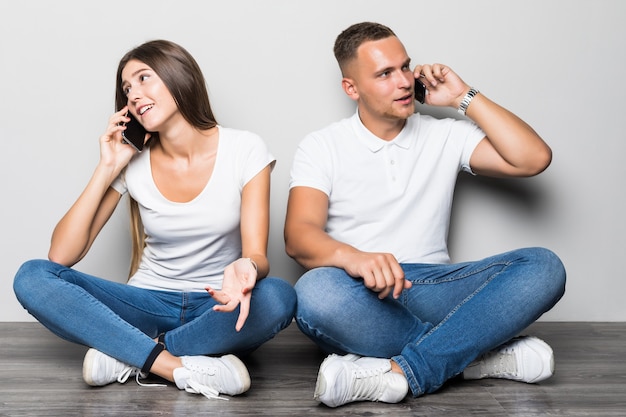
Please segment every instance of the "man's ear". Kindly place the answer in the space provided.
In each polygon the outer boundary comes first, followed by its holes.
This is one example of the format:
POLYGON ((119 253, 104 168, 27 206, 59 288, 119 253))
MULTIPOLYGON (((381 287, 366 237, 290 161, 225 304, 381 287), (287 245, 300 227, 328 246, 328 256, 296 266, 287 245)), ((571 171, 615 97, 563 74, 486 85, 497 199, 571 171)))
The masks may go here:
POLYGON ((358 100, 359 96, 354 80, 346 77, 345 76, 342 80, 342 87, 344 91, 350 98, 354 100, 358 100))

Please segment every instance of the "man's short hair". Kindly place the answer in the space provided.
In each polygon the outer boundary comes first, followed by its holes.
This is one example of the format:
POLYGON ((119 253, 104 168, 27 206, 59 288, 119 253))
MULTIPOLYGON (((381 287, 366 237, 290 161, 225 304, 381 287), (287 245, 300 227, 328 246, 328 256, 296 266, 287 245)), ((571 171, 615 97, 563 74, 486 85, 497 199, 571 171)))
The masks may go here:
POLYGON ((360 45, 367 41, 373 41, 387 38, 392 36, 396 36, 394 32, 388 27, 378 23, 372 22, 363 22, 352 25, 339 34, 335 42, 334 49, 334 53, 343 74, 346 64, 357 57, 357 50, 360 45))

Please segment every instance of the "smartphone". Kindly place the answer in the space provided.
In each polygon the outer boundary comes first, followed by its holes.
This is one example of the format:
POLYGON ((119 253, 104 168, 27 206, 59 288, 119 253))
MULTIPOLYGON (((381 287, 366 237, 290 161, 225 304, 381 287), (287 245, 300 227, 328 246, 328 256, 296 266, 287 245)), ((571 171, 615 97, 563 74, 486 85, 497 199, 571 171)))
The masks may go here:
POLYGON ((426 95, 426 88, 419 78, 415 78, 415 85, 414 90, 415 98, 419 103, 424 104, 426 95))
POLYGON ((130 121, 125 124, 126 128, 122 133, 123 141, 128 144, 132 146, 139 152, 143 151, 145 136, 147 132, 143 126, 138 122, 130 112, 125 115, 130 118, 130 121))

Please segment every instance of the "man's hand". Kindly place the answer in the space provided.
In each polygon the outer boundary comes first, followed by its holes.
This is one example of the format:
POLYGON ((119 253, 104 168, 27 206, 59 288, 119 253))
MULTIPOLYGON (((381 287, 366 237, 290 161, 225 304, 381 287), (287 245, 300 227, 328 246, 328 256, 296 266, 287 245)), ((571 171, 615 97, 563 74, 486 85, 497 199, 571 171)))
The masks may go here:
POLYGON ((240 306, 239 316, 235 327, 237 331, 241 330, 248 316, 250 309, 251 292, 255 285, 257 277, 257 271, 250 259, 246 258, 240 258, 226 267, 224 271, 224 278, 221 290, 215 290, 209 287, 206 288, 207 292, 220 304, 213 307, 214 311, 229 312, 234 311, 237 306, 240 306))
POLYGON ((421 79, 428 91, 425 102, 426 104, 436 106, 446 106, 458 108, 463 98, 470 88, 461 78, 448 67, 442 64, 431 64, 417 65, 414 70, 414 76, 421 79))
POLYGON ((357 278, 362 278, 366 287, 375 292, 379 293, 378 298, 384 300, 393 290, 393 298, 398 299, 403 289, 407 289, 411 287, 412 283, 406 280, 403 271, 395 257, 391 254, 387 253, 377 253, 357 252, 347 256, 345 270, 351 276, 357 278))

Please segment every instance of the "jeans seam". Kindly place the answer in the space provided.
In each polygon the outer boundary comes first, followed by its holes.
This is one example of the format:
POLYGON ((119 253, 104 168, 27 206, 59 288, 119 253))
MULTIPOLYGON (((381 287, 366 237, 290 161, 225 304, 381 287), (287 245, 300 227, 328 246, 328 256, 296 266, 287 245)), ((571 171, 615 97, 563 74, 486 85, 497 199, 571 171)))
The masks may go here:
MULTIPOLYGON (((475 295, 481 292, 492 280, 503 272, 512 263, 508 262, 495 262, 482 269, 476 270, 458 277, 456 280, 467 277, 476 273, 482 272, 496 265, 501 265, 505 267, 491 276, 480 286, 457 305, 435 326, 427 333, 414 343, 416 346, 422 343, 425 339, 431 335, 447 322, 460 308, 462 306, 472 299, 475 295)), ((415 374, 402 355, 398 355, 398 360, 394 359, 403 370, 408 381, 413 395, 416 397, 425 393, 421 386, 418 383, 415 374), (406 373, 410 369, 410 375, 406 373), (403 367, 404 362, 407 366, 403 367)), ((448 282, 453 280, 447 280, 448 282)))
POLYGON ((181 325, 185 324, 186 320, 185 315, 187 308, 189 297, 187 293, 182 291, 181 296, 180 317, 179 317, 181 325))
POLYGON ((433 285, 442 283, 455 281, 466 278, 489 269, 495 266, 502 266, 506 267, 510 266, 513 262, 503 261, 499 261, 488 264, 479 269, 475 269, 468 271, 461 275, 456 275, 448 279, 436 280, 428 279, 430 280, 412 280, 411 282, 416 284, 433 285))
MULTIPOLYGON (((448 321, 459 309, 459 308, 465 304, 470 300, 477 294, 483 290, 493 279, 504 271, 504 269, 502 269, 485 280, 485 282, 453 308, 444 318, 418 341, 415 343, 418 344, 448 321)), ((509 266, 509 263, 494 263, 489 266, 498 265, 502 265, 509 266)), ((476 272, 481 272, 489 268, 485 268, 476 272)), ((472 274, 466 274, 463 278, 464 278, 472 274)))

